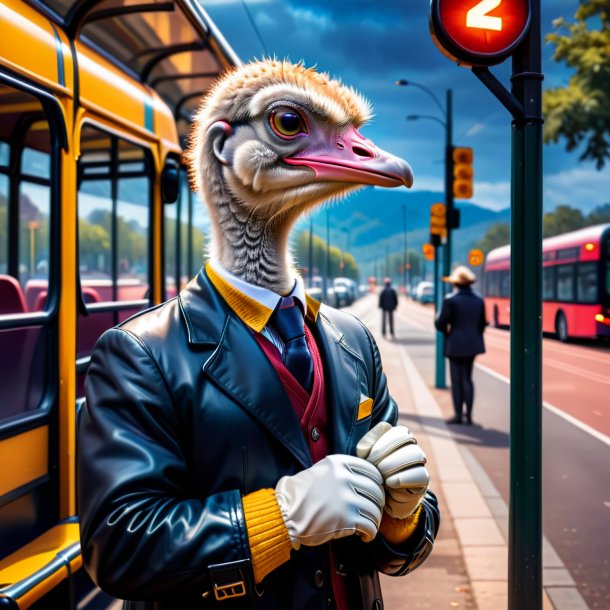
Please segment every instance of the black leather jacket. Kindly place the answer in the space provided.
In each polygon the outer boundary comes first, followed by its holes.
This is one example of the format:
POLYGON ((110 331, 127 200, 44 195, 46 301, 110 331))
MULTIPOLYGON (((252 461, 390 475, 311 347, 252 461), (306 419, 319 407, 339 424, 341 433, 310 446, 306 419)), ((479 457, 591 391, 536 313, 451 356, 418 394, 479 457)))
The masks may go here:
MULTIPOLYGON (((400 576, 417 567, 429 554, 440 522, 435 496, 428 493, 418 529, 401 547, 389 545, 380 535, 368 545, 355 536, 334 543, 335 566, 330 566, 327 546, 302 548, 255 587, 241 497, 260 488, 273 488, 279 478, 309 467, 312 463, 305 438, 277 375, 250 332, 215 291, 203 271, 176 298, 140 314, 104 334, 94 350, 86 384, 87 401, 80 418, 78 437, 78 496, 84 564, 97 585, 119 599, 144 600, 126 607, 180 610, 205 608, 282 610, 327 608, 330 595, 329 569, 338 570, 348 582, 351 609, 371 608, 375 602, 377 570, 400 576)), ((354 454, 358 439, 381 419, 395 423, 398 409, 388 392, 376 346, 366 328, 353 317, 323 306, 312 328, 323 359, 332 429, 332 452, 354 454), (355 421, 361 394, 375 398, 372 416, 355 421)))
POLYGON ((484 302, 482 298, 475 293, 470 286, 462 286, 443 299, 441 310, 435 322, 436 328, 445 335, 445 357, 471 357, 485 352, 483 333, 487 324, 484 302))

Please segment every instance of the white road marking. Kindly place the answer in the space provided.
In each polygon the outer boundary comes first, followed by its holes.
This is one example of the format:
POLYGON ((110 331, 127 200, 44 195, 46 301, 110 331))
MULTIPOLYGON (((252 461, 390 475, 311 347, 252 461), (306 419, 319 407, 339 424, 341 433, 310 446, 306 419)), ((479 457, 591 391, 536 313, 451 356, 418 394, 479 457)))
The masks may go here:
MULTIPOLYGON (((569 423, 587 433, 608 446, 610 446, 610 437, 598 431, 546 401, 543 401, 543 407, 562 418, 569 423)), ((510 385, 510 379, 494 370, 484 365, 475 362, 475 367, 492 376, 510 385)))

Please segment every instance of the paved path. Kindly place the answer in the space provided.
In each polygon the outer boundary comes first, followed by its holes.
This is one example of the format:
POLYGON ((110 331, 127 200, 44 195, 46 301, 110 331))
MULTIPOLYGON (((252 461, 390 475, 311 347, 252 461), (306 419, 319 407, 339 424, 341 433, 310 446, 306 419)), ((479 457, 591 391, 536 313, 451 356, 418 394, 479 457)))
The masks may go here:
MULTIPOLYGON (((413 608, 477 608, 481 610, 502 610, 508 606, 507 585, 507 523, 508 511, 505 498, 496 487, 456 428, 446 426, 444 421, 452 412, 448 392, 430 389, 431 379, 425 376, 433 370, 434 336, 431 330, 431 316, 429 311, 413 312, 402 299, 398 313, 396 341, 387 341, 379 336, 379 313, 373 296, 367 296, 349 308, 371 328, 378 342, 391 391, 400 406, 400 421, 413 429, 429 457, 433 488, 441 497, 442 525, 433 554, 423 567, 403 579, 383 578, 386 610, 405 610, 413 608)), ((588 608, 569 573, 550 543, 544 539, 544 610, 584 610, 588 608)), ((505 456, 508 439, 506 435, 503 442, 505 456)), ((591 608, 608 607, 591 604, 591 608)))

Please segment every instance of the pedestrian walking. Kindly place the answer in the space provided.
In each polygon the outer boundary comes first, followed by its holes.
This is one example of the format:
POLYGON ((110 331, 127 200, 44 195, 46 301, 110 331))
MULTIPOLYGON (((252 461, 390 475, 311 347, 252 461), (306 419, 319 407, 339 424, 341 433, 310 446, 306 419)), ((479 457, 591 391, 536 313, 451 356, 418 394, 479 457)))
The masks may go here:
POLYGON ((468 267, 458 266, 443 280, 452 284, 456 290, 444 298, 440 312, 435 320, 435 327, 445 335, 445 356, 449 359, 452 397, 455 415, 447 422, 453 424, 463 424, 463 409, 465 405, 466 424, 472 425, 472 414, 474 395, 474 388, 472 374, 475 356, 485 352, 483 333, 487 323, 483 299, 472 290, 472 285, 476 280, 476 276, 468 267))
POLYGON ((397 307, 398 303, 398 297, 395 289, 391 287, 391 279, 386 277, 384 280, 384 287, 379 296, 379 307, 382 311, 382 334, 385 338, 386 332, 386 320, 388 323, 390 333, 393 339, 395 337, 394 328, 394 322, 393 317, 394 311, 397 307))

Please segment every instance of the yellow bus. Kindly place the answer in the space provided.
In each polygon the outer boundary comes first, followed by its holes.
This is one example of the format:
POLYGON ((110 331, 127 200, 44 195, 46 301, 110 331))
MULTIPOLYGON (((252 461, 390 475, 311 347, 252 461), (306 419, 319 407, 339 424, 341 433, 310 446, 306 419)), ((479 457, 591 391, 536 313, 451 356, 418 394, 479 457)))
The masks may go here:
POLYGON ((75 434, 77 410, 92 346, 101 332, 137 311, 170 297, 198 269, 202 234, 193 219, 194 200, 184 180, 180 159, 192 110, 220 72, 240 62, 198 2, 191 0, 3 0, 0 4, 0 608, 87 609, 106 607, 109 602, 82 571, 75 494, 75 434))

